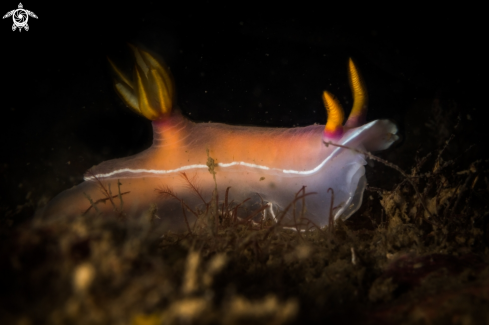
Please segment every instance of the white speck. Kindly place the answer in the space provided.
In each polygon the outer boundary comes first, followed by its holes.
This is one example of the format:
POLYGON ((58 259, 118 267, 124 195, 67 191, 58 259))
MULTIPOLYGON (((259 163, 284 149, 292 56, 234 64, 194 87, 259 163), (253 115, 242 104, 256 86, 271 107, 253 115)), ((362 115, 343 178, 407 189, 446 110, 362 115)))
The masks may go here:
POLYGON ((355 265, 357 264, 357 260, 354 248, 352 246, 351 248, 352 260, 352 264, 355 265))

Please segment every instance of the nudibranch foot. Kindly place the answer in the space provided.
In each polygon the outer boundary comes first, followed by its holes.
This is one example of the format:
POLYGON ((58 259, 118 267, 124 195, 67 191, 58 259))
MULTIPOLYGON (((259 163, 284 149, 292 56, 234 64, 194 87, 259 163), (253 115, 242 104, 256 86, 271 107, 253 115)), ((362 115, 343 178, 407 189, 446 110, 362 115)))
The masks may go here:
MULTIPOLYGON (((284 226, 306 228, 312 225, 323 227, 328 225, 330 219, 347 218, 360 208, 366 183, 365 172, 365 156, 361 150, 376 151, 387 149, 397 138, 396 125, 387 120, 378 120, 366 123, 367 93, 364 83, 353 61, 349 61, 350 82, 354 99, 353 108, 345 124, 343 110, 338 100, 328 92, 322 93, 329 120, 325 126, 317 125, 292 128, 269 128, 227 125, 219 123, 195 123, 186 119, 174 106, 175 92, 172 77, 167 67, 148 52, 131 46, 137 61, 132 80, 128 78, 110 61, 116 75, 115 87, 122 99, 138 114, 152 121, 153 131, 153 143, 151 147, 134 156, 106 161, 90 169, 83 183, 60 194, 49 203, 44 212, 46 218, 59 219, 79 216, 85 213, 106 216, 121 213, 136 218, 153 212, 162 228, 174 231, 188 231, 208 208, 212 198, 217 197, 217 206, 232 208, 235 218, 270 218, 284 226), (214 162, 210 173, 208 162, 210 156, 214 162), (340 146, 324 146, 330 142, 340 146), (104 187, 112 191, 100 191, 104 187)), ((228 209, 221 208, 221 213, 229 214, 228 209)))

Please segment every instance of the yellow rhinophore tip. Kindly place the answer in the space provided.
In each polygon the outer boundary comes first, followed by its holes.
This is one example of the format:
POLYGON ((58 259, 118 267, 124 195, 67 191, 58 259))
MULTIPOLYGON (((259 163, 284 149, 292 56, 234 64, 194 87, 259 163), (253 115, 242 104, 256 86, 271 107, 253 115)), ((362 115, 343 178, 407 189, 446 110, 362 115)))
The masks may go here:
POLYGON ((349 62, 349 76, 350 86, 352 90, 353 98, 353 107, 350 114, 345 126, 350 128, 353 127, 357 127, 365 123, 365 121, 367 110, 368 94, 362 77, 355 65, 352 59, 350 57, 349 62))
POLYGON ((158 120, 169 116, 172 110, 175 94, 175 89, 173 79, 169 70, 164 64, 156 59, 149 53, 129 44, 134 54, 136 61, 134 72, 134 80, 130 81, 115 65, 109 58, 109 62, 117 77, 115 84, 116 90, 129 107, 139 114, 151 120, 158 120))
POLYGON ((343 129, 344 113, 343 109, 341 105, 338 101, 332 94, 327 91, 323 91, 323 100, 327 113, 327 121, 324 132, 325 136, 329 138, 340 138, 343 134, 343 129))

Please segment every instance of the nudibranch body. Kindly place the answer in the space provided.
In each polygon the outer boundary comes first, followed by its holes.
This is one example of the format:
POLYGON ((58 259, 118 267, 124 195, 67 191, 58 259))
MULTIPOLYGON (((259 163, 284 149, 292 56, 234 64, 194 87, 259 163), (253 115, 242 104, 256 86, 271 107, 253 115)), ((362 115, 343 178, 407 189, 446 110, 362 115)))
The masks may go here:
POLYGON ((75 217, 87 213, 114 214, 114 204, 108 203, 109 195, 117 207, 121 204, 125 214, 136 217, 149 212, 156 214, 166 228, 175 231, 184 230, 196 220, 195 211, 205 208, 205 201, 211 200, 215 188, 220 205, 229 196, 228 206, 234 206, 238 217, 245 217, 261 207, 261 215, 276 219, 280 216, 283 226, 297 226, 293 211, 302 211, 303 224, 325 226, 331 218, 347 218, 360 207, 365 186, 365 156, 358 151, 326 144, 330 142, 354 149, 376 151, 387 149, 397 138, 395 125, 387 120, 377 120, 365 124, 367 94, 361 78, 353 62, 349 62, 350 83, 353 91, 354 105, 347 122, 343 125, 344 113, 338 101, 327 91, 322 94, 329 118, 326 126, 316 125, 292 128, 270 128, 235 126, 217 123, 192 123, 173 108, 174 98, 174 84, 168 69, 146 51, 132 47, 136 58, 134 80, 130 81, 110 62, 117 75, 116 89, 128 105, 139 114, 151 120, 153 127, 153 146, 134 156, 103 162, 87 172, 84 182, 60 194, 49 203, 43 214, 47 218, 75 217), (298 192, 309 194, 294 202, 298 192), (110 192, 101 193, 101 185, 110 192), (296 209, 287 208, 292 201, 296 209), (173 194, 162 196, 161 192, 173 194))

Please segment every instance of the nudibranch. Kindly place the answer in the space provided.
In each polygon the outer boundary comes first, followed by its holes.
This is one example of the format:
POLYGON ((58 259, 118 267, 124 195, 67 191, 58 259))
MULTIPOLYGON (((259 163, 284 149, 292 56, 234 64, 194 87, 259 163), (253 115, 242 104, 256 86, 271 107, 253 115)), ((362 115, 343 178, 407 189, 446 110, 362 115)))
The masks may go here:
POLYGON ((115 88, 127 105, 138 114, 152 121, 154 142, 150 148, 134 156, 106 161, 90 169, 81 184, 61 193, 48 204, 43 213, 44 218, 70 218, 93 213, 107 216, 123 209, 125 215, 137 217, 149 213, 155 214, 166 229, 183 232, 197 220, 196 211, 205 208, 205 203, 215 197, 220 206, 226 201, 227 206, 233 206, 236 217, 246 217, 259 208, 259 216, 277 219, 285 226, 297 226, 297 218, 307 220, 306 224, 323 227, 333 218, 348 218, 361 206, 363 193, 366 185, 364 151, 379 151, 388 148, 397 138, 397 127, 389 120, 376 120, 366 124, 367 94, 363 81, 353 61, 349 59, 349 77, 354 103, 350 114, 345 124, 343 110, 338 100, 325 90, 323 98, 328 118, 325 126, 319 125, 290 128, 271 128, 227 125, 219 123, 194 123, 183 117, 175 106, 175 87, 170 72, 163 62, 144 50, 131 46, 136 61, 133 79, 128 78, 109 60, 116 76, 115 88), (342 146, 327 145, 331 142, 342 146))

